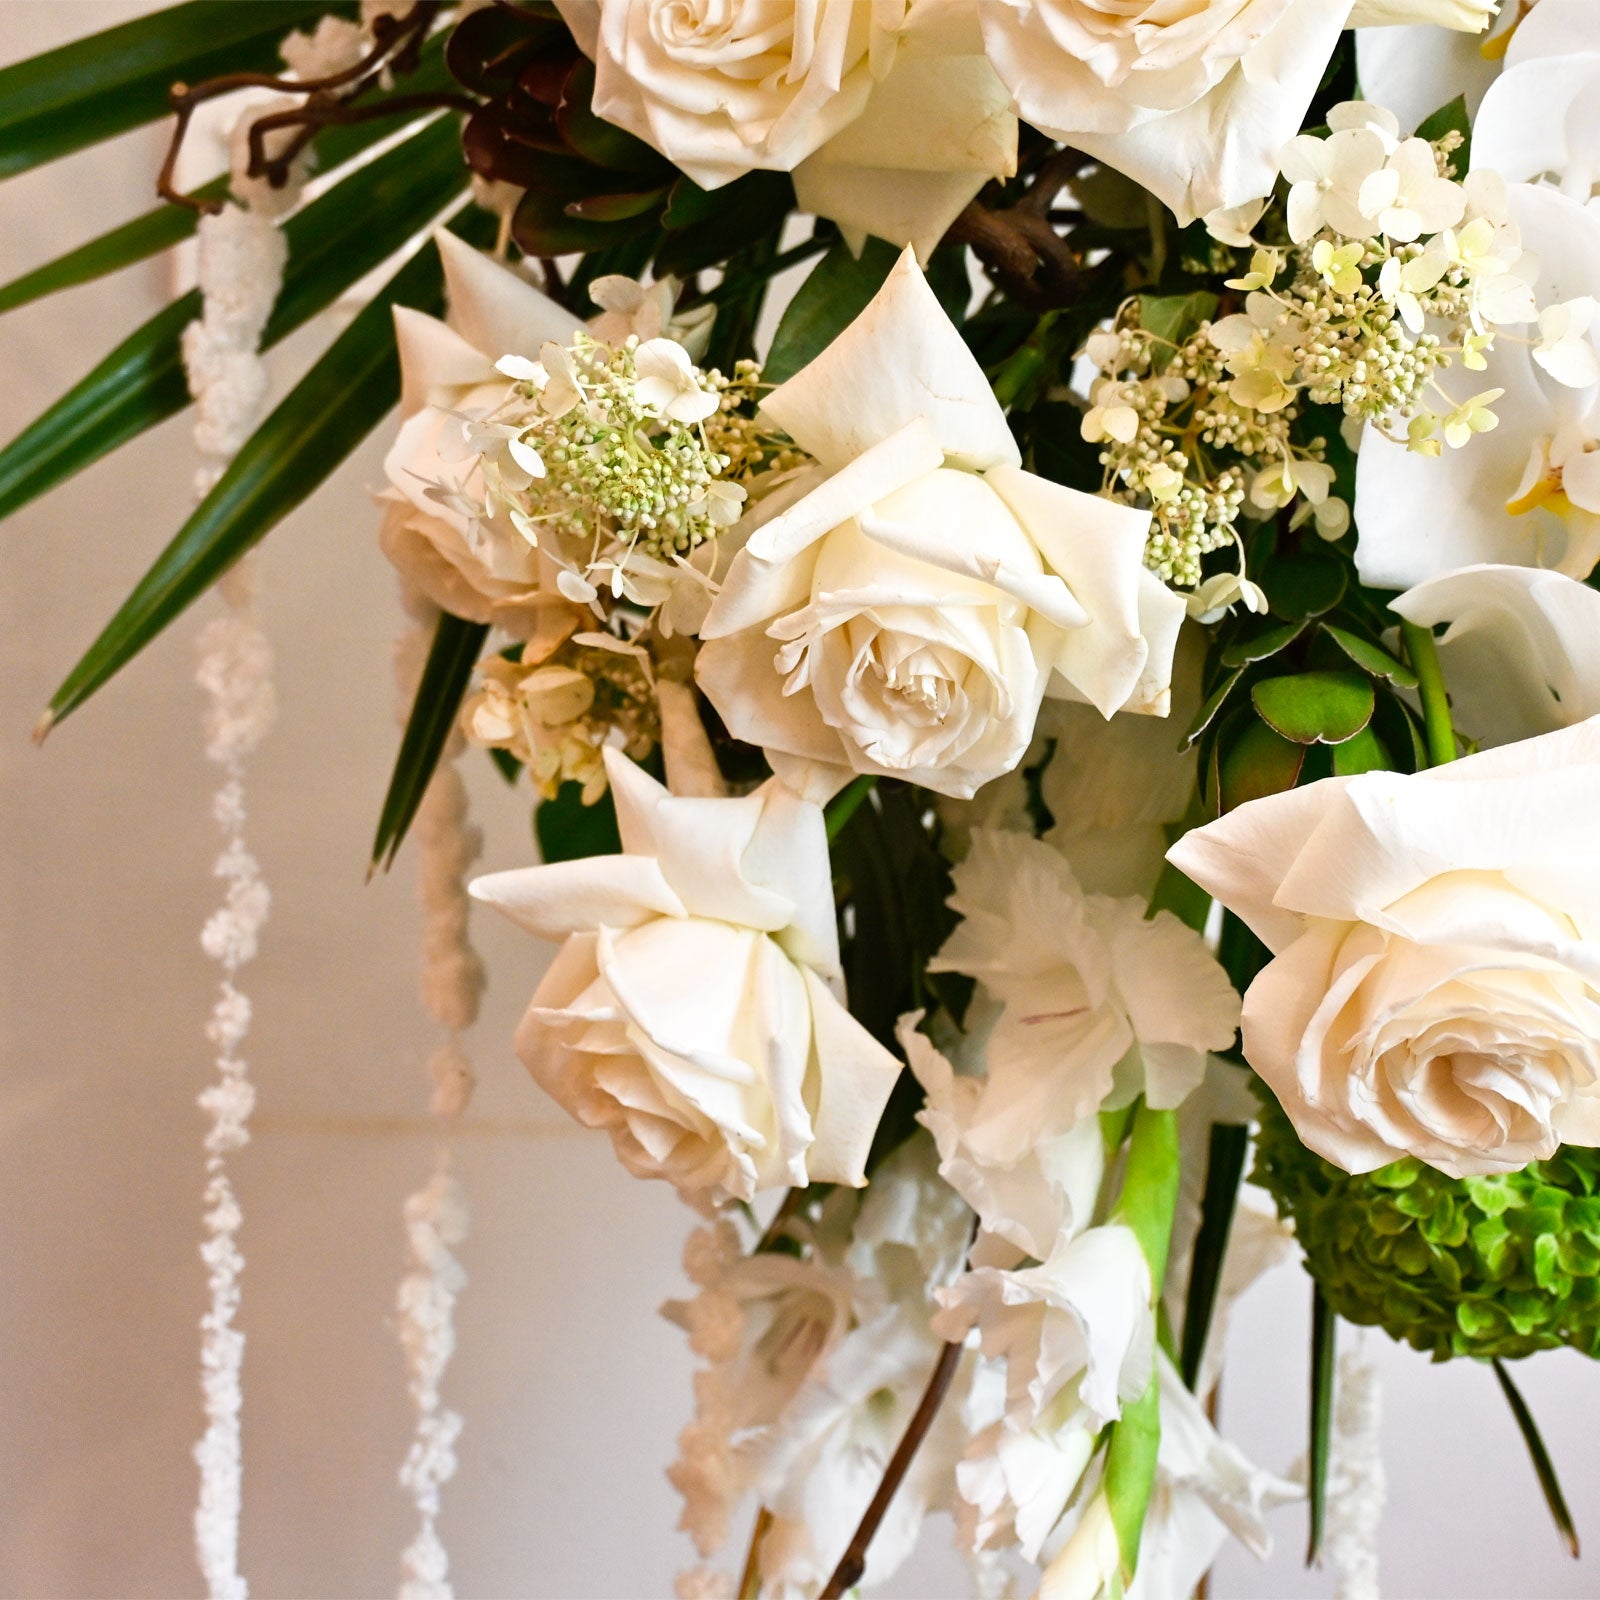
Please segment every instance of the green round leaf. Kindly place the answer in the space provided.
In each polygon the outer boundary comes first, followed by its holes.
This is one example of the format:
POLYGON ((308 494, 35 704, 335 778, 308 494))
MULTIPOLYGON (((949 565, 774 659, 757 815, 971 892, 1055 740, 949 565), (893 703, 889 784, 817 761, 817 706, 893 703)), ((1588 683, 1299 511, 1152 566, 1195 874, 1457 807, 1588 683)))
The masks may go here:
POLYGON ((1312 672, 1266 679, 1252 686, 1251 698, 1262 719, 1285 738, 1300 744, 1339 744, 1352 738, 1369 724, 1375 705, 1375 692, 1371 681, 1355 672, 1312 672))
POLYGON ((1332 752, 1332 770, 1336 776, 1354 776, 1367 771, 1393 769, 1393 763, 1386 748, 1370 725, 1348 740, 1334 746, 1332 752))
POLYGON ((1306 744, 1285 738, 1261 721, 1252 718, 1240 737, 1221 754, 1219 764, 1221 806, 1224 813, 1244 803, 1293 788, 1298 779, 1305 760, 1306 744))
POLYGON ((1401 687, 1416 688, 1418 681, 1415 672, 1377 645, 1351 632, 1325 622, 1322 629, 1361 670, 1401 687))
POLYGON ((1289 620, 1322 615, 1340 603, 1348 584, 1348 568, 1338 556, 1327 550, 1310 550, 1295 554, 1278 556, 1268 563, 1260 579, 1273 615, 1289 620))
POLYGON ((1290 621, 1272 626, 1247 638, 1236 640, 1221 653, 1220 661, 1226 667, 1242 667, 1278 654, 1299 637, 1307 624, 1303 621, 1290 621))

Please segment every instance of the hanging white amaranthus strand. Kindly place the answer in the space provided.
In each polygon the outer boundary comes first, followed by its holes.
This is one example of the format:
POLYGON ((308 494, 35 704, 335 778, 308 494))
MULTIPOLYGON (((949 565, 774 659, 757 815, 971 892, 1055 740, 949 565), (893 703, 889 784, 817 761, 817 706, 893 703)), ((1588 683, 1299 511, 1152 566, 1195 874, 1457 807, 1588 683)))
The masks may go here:
MULTIPOLYGON (((442 1138, 434 1173, 427 1184, 407 1198, 404 1208, 409 1267, 398 1292, 400 1331, 417 1428, 399 1477, 418 1510, 418 1532, 401 1556, 401 1600, 450 1600, 448 1556, 436 1530, 443 1487, 456 1469, 455 1442, 463 1425, 460 1415, 442 1404, 439 1385, 455 1349, 454 1305, 466 1277, 453 1251, 465 1238, 469 1221, 465 1194, 453 1170, 452 1127, 470 1100, 474 1079, 460 1036, 476 1021, 485 979, 483 964, 470 943, 467 876, 481 852, 481 831, 469 823, 467 787, 455 763, 461 748, 460 735, 453 733, 413 824, 422 911, 421 991, 425 1007, 447 1034, 430 1059, 431 1111, 442 1123, 442 1138)), ((408 713, 439 612, 412 592, 403 597, 415 623, 403 632, 396 653, 396 674, 402 693, 402 714, 408 713)))
POLYGON ((1336 1600, 1380 1600, 1378 1538, 1385 1501, 1386 1482, 1381 1453, 1381 1380, 1362 1335, 1355 1346, 1341 1353, 1338 1364, 1327 1504, 1326 1556, 1336 1574, 1336 1600))
MULTIPOLYGON (((241 968, 254 957, 271 898, 245 841, 244 762, 271 727, 274 713, 271 652, 256 615, 258 572, 248 557, 217 585, 225 610, 200 635, 197 680, 209 699, 205 714, 205 754, 224 774, 211 808, 223 840, 214 871, 227 884, 223 903, 202 929, 202 947, 222 967, 219 991, 206 1032, 216 1051, 216 1079, 198 1097, 208 1118, 202 1257, 208 1273, 209 1307, 202 1318, 201 1378, 206 1427, 194 1451, 200 1475, 195 1531, 198 1562, 213 1600, 244 1600, 248 1589, 238 1565, 242 1475, 240 1442, 241 1380, 244 1335, 236 1325, 243 1258, 237 1243, 242 1215, 227 1169, 227 1157, 248 1142, 248 1120, 255 1098, 242 1048, 251 1020, 250 1002, 236 983, 241 968)), ((298 201, 303 168, 280 189, 244 176, 245 141, 251 121, 280 105, 257 105, 233 130, 233 192, 245 203, 202 218, 198 230, 198 279, 203 312, 184 332, 183 352, 190 391, 196 403, 194 438, 202 459, 194 480, 197 499, 211 491, 260 418, 269 383, 258 353, 262 333, 282 283, 287 247, 275 221, 298 201)), ((313 36, 291 35, 284 56, 303 76, 338 70, 360 56, 360 30, 331 18, 313 36)))
MULTIPOLYGON (((210 1304, 202 1320, 202 1389, 207 1427, 194 1453, 201 1473, 195 1530, 198 1561, 213 1600, 242 1600, 248 1589, 237 1567, 241 1495, 240 1420, 243 1335, 235 1325, 243 1260, 236 1241, 242 1218, 225 1163, 248 1139, 247 1120, 255 1099, 241 1048, 250 1023, 250 1002, 235 984, 240 968, 254 957, 270 897, 245 842, 244 762, 269 729, 274 711, 270 648, 257 623, 255 569, 246 561, 219 585, 226 612, 208 624, 201 635, 198 681, 207 694, 206 753, 224 772, 212 806, 223 841, 214 872, 226 882, 225 900, 203 928, 202 946, 222 968, 219 994, 206 1032, 216 1048, 216 1080, 199 1097, 212 1122, 206 1136, 205 1234, 200 1251, 208 1271, 210 1304)), ((231 207, 199 224, 199 267, 203 315, 185 331, 183 346, 191 391, 197 403, 195 437, 203 458, 195 483, 201 497, 213 486, 256 422, 267 388, 256 347, 282 278, 286 245, 272 220, 253 212, 231 207)))

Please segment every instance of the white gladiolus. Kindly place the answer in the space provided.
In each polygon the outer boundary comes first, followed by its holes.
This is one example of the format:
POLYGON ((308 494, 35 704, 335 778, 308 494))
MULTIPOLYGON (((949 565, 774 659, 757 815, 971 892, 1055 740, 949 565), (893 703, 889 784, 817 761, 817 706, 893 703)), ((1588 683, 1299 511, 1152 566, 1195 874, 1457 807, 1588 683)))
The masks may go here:
POLYGON ((955 869, 952 905, 964 918, 929 967, 971 975, 1001 1009, 985 1039, 987 1073, 980 1101, 967 1117, 962 1140, 977 1159, 1007 1165, 1104 1108, 1128 1104, 1142 1093, 1153 1108, 1176 1107, 1205 1074, 1207 1052, 1231 1046, 1239 1015, 1239 998, 1200 936, 1167 911, 1147 919, 1144 899, 1083 894, 1060 852, 1024 835, 977 831, 967 858, 955 869))
POLYGON ((1361 28, 1403 25, 1427 25, 1468 33, 1483 33, 1498 14, 1501 0, 1356 0, 1347 21, 1351 28, 1361 28))
POLYGON ((838 952, 822 813, 775 781, 741 799, 677 799, 610 748, 604 754, 625 852, 477 878, 470 891, 540 937, 564 941, 517 1034, 517 1050, 536 1080, 579 1120, 609 1132, 622 1163, 638 1176, 665 1177, 689 1194, 715 1201, 746 1200, 763 1189, 814 1181, 863 1184, 863 1161, 900 1065, 847 1013, 839 996, 838 952))
POLYGON ((1020 469, 1018 449, 986 379, 907 252, 869 306, 817 359, 768 397, 763 411, 820 462, 760 506, 701 631, 697 680, 735 735, 763 747, 776 771, 800 791, 824 799, 856 773, 888 774, 963 798, 1016 765, 1028 748, 1041 698, 1047 693, 1094 704, 1106 717, 1121 708, 1164 714, 1183 603, 1142 565, 1149 515, 1053 483, 1020 469))
POLYGON ((1453 1176, 1509 1171, 1552 1154, 1560 1143, 1600 1145, 1600 874, 1595 873, 1594 797, 1600 776, 1599 718, 1410 776, 1381 772, 1330 779, 1239 807, 1179 841, 1168 858, 1250 925, 1275 954, 1244 998, 1244 1054, 1277 1096, 1306 1145, 1349 1172, 1366 1172, 1410 1154, 1453 1176))
POLYGON ((1007 92, 990 65, 970 6, 942 0, 895 0, 889 5, 836 0, 798 6, 791 0, 727 0, 715 5, 658 5, 642 0, 560 0, 560 8, 579 44, 597 65, 593 110, 655 147, 704 187, 713 190, 754 169, 792 171, 800 207, 837 220, 849 237, 872 233, 926 255, 986 181, 1015 172, 1018 123, 1007 92))

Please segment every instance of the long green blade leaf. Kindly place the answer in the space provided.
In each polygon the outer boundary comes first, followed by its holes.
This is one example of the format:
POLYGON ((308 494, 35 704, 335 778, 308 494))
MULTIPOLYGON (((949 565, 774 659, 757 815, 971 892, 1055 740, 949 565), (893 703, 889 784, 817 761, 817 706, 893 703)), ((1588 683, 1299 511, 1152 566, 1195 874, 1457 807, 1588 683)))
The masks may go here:
POLYGON ((1492 1363, 1496 1376, 1524 1440, 1553 1520, 1571 1556, 1577 1560, 1580 1556, 1580 1541, 1553 1462, 1543 1441, 1530 1409, 1502 1361, 1496 1358, 1492 1363))
POLYGON ((0 177, 11 176, 159 118, 167 112, 169 86, 177 80, 193 84, 231 71, 281 71, 278 43, 289 31, 331 12, 354 15, 356 6, 334 0, 191 0, 0 69, 0 177))
POLYGON ((391 865, 435 772, 487 636, 488 625, 466 621, 446 612, 441 614, 400 746, 375 837, 370 871, 391 865))
POLYGON ((1325 1525, 1326 1501, 1334 1390, 1337 1316, 1317 1285, 1313 1284, 1309 1460, 1309 1482, 1308 1486, 1310 1525, 1305 1565, 1310 1566, 1319 1560, 1325 1525))
POLYGON ((1223 1265, 1249 1141, 1248 1126, 1218 1123, 1211 1129, 1205 1185, 1202 1201, 1201 1222, 1193 1248, 1182 1336, 1180 1368, 1185 1385, 1193 1391, 1199 1375, 1217 1299, 1223 1265))
MULTIPOLYGON (((195 233, 199 215, 190 208, 166 203, 0 287, 0 313, 15 309, 34 300, 103 277, 169 248, 195 233)), ((395 125, 378 119, 330 126, 319 134, 314 147, 319 172, 331 172, 395 131, 395 125)), ((441 90, 451 85, 440 39, 427 46, 417 69, 392 89, 365 97, 361 106, 370 112, 399 96, 441 90)), ((224 175, 196 191, 198 197, 208 199, 225 197, 229 181, 224 175)))
POLYGON ((442 303, 442 271, 436 249, 429 244, 410 259, 339 337, 255 433, 51 699, 45 728, 66 716, 120 670, 282 518, 316 489, 395 403, 399 385, 398 358, 391 325, 391 307, 399 303, 437 312, 442 303))
MULTIPOLYGON (((303 324, 445 210, 465 188, 454 121, 447 119, 429 125, 324 193, 286 224, 289 258, 283 290, 263 336, 263 348, 270 347, 303 324)), ((192 292, 170 304, 113 350, 98 366, 0 452, 0 519, 133 437, 184 408, 190 399, 181 354, 181 332, 200 312, 199 294, 192 292)))

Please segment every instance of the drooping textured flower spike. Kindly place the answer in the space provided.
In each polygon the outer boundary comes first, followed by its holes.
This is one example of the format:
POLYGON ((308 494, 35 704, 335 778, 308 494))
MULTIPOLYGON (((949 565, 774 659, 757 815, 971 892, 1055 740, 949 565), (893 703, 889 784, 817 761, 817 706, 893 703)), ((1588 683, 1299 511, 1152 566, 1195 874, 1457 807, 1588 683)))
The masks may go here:
POLYGON ((843 1007, 825 828, 821 811, 775 781, 739 799, 677 798, 617 751, 605 756, 624 852, 477 878, 470 891, 537 936, 563 942, 517 1033, 516 1050, 538 1082, 579 1121, 607 1130, 624 1165, 638 1176, 665 1177, 690 1195, 721 1204, 779 1186, 824 1182, 861 1185, 867 1151, 900 1066, 843 1007))
POLYGON ((1312 1150, 1350 1173, 1365 1173, 1410 1154, 1452 1176, 1507 1172, 1552 1155, 1560 1143, 1600 1145, 1600 863, 1594 827, 1594 798, 1600 775, 1600 718, 1411 775, 1381 772, 1331 779, 1245 804, 1179 840, 1167 858, 1246 922, 1275 954, 1244 997, 1243 1050, 1312 1150))
POLYGON ((1041 698, 1047 693, 1094 704, 1106 717, 1123 708, 1165 714, 1172 656, 1184 605, 1142 565, 1149 516, 1022 471, 1018 449, 987 380, 907 252, 868 307, 820 356, 766 399, 762 411, 820 463, 764 502, 702 628, 697 680, 735 735, 763 747, 777 772, 802 791, 824 798, 858 772, 902 777, 945 794, 963 796, 1016 765, 1028 747, 1041 698))

